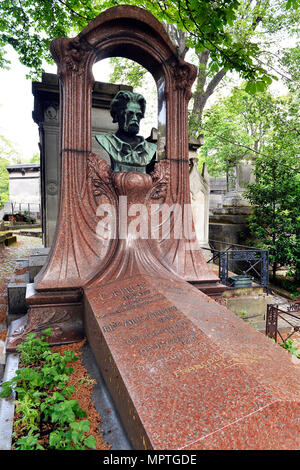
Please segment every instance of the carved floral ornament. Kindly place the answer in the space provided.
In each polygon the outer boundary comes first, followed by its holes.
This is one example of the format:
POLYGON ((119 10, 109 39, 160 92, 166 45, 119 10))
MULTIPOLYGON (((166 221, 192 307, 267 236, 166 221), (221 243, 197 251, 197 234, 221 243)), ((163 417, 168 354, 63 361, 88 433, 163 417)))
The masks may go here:
POLYGON ((184 64, 178 63, 174 61, 171 64, 171 68, 174 80, 174 88, 177 90, 186 90, 185 95, 187 99, 190 99, 192 95, 191 88, 196 76, 196 68, 191 65, 186 63, 184 64))
MULTIPOLYGON (((113 173, 109 164, 98 155, 94 153, 90 153, 87 164, 88 178, 90 179, 92 186, 92 191, 95 199, 104 194, 109 195, 116 201, 117 195, 114 186, 114 182, 113 173)), ((150 175, 152 179, 152 185, 147 196, 147 200, 157 200, 159 199, 165 201, 167 194, 168 185, 170 180, 170 164, 168 160, 162 160, 155 164, 154 170, 150 175)))
POLYGON ((61 77, 63 71, 73 72, 80 76, 85 72, 86 64, 87 61, 90 56, 89 52, 93 51, 93 46, 88 43, 84 38, 78 36, 72 39, 64 38, 59 38, 52 41, 50 45, 50 49, 53 56, 58 65, 58 76, 61 77))

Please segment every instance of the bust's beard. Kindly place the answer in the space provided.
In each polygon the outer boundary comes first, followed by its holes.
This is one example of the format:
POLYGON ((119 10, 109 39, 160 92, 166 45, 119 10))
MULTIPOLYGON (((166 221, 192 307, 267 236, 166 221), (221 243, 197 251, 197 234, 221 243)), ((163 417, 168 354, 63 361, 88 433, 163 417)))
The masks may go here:
POLYGON ((126 129, 126 132, 132 136, 137 135, 139 131, 139 126, 135 124, 133 124, 128 126, 128 129, 126 129))

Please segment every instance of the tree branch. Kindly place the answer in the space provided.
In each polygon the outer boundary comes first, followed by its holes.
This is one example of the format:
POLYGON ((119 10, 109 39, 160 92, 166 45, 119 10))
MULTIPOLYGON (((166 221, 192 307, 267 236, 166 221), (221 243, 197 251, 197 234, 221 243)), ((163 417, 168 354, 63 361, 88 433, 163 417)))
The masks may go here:
POLYGON ((227 72, 223 67, 221 70, 219 70, 209 83, 207 86, 205 93, 206 96, 207 94, 207 99, 214 91, 217 86, 221 81, 223 79, 227 72))
POLYGON ((70 7, 67 3, 62 0, 57 0, 57 1, 65 6, 68 10, 72 12, 72 14, 73 14, 80 17, 85 20, 90 21, 91 19, 91 17, 86 17, 78 13, 70 7))

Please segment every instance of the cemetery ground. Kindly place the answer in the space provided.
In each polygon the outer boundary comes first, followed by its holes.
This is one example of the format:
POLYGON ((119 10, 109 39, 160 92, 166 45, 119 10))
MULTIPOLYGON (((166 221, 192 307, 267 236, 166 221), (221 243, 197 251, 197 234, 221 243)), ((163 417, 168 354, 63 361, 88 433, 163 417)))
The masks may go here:
MULTIPOLYGON (((78 343, 54 347, 50 349, 63 355, 65 351, 71 351, 79 358, 76 362, 74 361, 69 364, 74 370, 69 379, 68 386, 73 385, 75 390, 69 399, 77 400, 80 408, 88 414, 86 418, 90 423, 89 435, 95 436, 97 450, 107 450, 111 447, 104 440, 100 430, 101 426, 101 418, 96 408, 92 397, 96 381, 90 377, 83 363, 81 356, 83 349, 88 353, 87 346, 84 339, 82 342, 78 343)), ((6 326, 7 296, 7 287, 10 277, 14 273, 18 259, 28 257, 32 248, 41 248, 41 238, 18 235, 16 243, 6 248, 0 250, 0 341, 5 341, 7 331, 6 326)), ((0 382, 1 384, 3 370, 0 369, 0 382)), ((105 411, 110 415, 111 411, 108 407, 105 411)), ((43 439, 39 443, 43 445, 43 439)), ((18 437, 22 437, 22 432, 18 437)), ((15 415, 19 418, 21 416, 15 415)))

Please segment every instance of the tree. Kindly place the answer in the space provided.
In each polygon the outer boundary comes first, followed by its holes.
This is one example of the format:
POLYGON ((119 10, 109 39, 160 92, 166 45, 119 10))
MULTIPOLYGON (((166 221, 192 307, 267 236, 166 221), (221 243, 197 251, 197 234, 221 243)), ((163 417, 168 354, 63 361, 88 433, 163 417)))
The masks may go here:
POLYGON ((230 96, 219 100, 205 112, 201 130, 205 136, 204 143, 200 150, 200 162, 206 161, 211 174, 217 175, 226 173, 232 165, 236 165, 240 160, 251 159, 254 166, 255 181, 249 185, 245 195, 254 208, 250 221, 250 229, 261 247, 269 250, 274 279, 279 266, 289 267, 296 279, 300 281, 300 170, 299 147, 300 142, 299 87, 299 79, 296 72, 300 57, 296 47, 290 50, 283 50, 280 60, 284 61, 287 84, 290 90, 286 95, 277 98, 266 92, 249 95, 245 90, 245 86, 234 88, 230 96))
MULTIPOLYGON (((283 64, 279 61, 278 52, 286 35, 295 33, 299 19, 299 13, 298 4, 286 2, 281 0, 264 0, 258 1, 244 0, 237 2, 229 2, 231 9, 227 11, 228 3, 222 3, 223 11, 219 10, 220 2, 190 2, 186 1, 145 3, 146 7, 164 23, 167 30, 181 57, 185 58, 188 51, 194 50, 194 63, 199 67, 193 97, 193 106, 191 111, 190 128, 190 133, 195 136, 199 136, 203 113, 208 100, 224 80, 228 71, 238 71, 241 77, 246 80, 246 90, 250 93, 261 92, 265 90, 271 82, 279 76, 285 76, 281 69, 283 64), (209 24, 202 30, 209 17, 209 24), (197 10, 192 8, 195 4, 199 5, 197 10)), ((128 60, 113 58, 114 72, 111 77, 111 81, 123 81, 135 87, 141 85, 144 78, 145 70, 128 60)), ((124 3, 136 4, 136 0, 124 0, 124 3)), ((102 5, 113 5, 110 0, 102 5)))
POLYGON ((19 56, 20 62, 29 68, 30 72, 28 76, 32 78, 39 78, 43 70, 43 60, 49 63, 53 63, 49 48, 50 40, 57 37, 65 37, 77 33, 99 13, 99 9, 94 8, 94 0, 1 0, 0 5, 0 67, 9 68, 9 62, 6 57, 6 46, 11 45, 17 52, 19 56))
MULTIPOLYGON (((283 22, 282 16, 286 16, 287 12, 293 12, 289 16, 289 22, 295 25, 299 0, 224 0, 220 1, 194 0, 125 0, 121 3, 136 5, 149 10, 161 21, 165 22, 171 38, 175 41, 180 55, 184 56, 188 48, 193 48, 203 61, 199 63, 207 65, 207 57, 210 56, 210 72, 222 71, 221 75, 228 70, 238 70, 246 80, 252 80, 260 89, 269 78, 265 69, 254 60, 260 50, 256 41, 251 41, 251 32, 259 25, 263 24, 263 18, 267 19, 268 25, 273 15, 268 15, 268 9, 276 10, 275 16, 279 18, 276 28, 280 29, 283 22), (229 29, 237 22, 237 27, 233 32, 229 29), (239 34, 239 29, 243 29, 243 35, 239 34)), ((102 11, 119 3, 114 0, 2 0, 0 4, 0 65, 9 66, 5 56, 5 47, 8 43, 18 52, 21 62, 30 68, 32 76, 38 76, 42 70, 42 58, 50 63, 49 42, 52 38, 75 34, 102 11)))
POLYGON ((0 204, 1 204, 8 201, 9 197, 9 175, 7 169, 6 171, 6 166, 7 166, 11 163, 8 159, 1 157, 0 160, 0 204))
POLYGON ((253 213, 250 219, 250 228, 252 232, 259 241, 261 247, 269 250, 270 261, 272 265, 272 276, 275 281, 277 269, 281 266, 288 267, 293 274, 296 280, 300 280, 300 191, 300 180, 299 176, 300 166, 295 164, 295 160, 289 156, 275 151, 276 143, 272 149, 277 153, 258 156, 256 160, 255 172, 255 182, 249 185, 246 194, 253 207, 253 213))
POLYGON ((299 113, 299 96, 291 94, 276 101, 273 106, 271 135, 262 148, 261 153, 256 157, 255 168, 255 182, 249 185, 245 195, 253 206, 253 213, 250 219, 250 228, 263 247, 269 249, 271 265, 274 280, 279 266, 289 267, 294 276, 295 280, 300 281, 300 172, 299 149, 300 138, 299 113))
POLYGON ((234 88, 231 95, 225 98, 219 100, 204 113, 203 122, 200 130, 204 136, 204 143, 199 152, 199 164, 201 167, 204 161, 207 163, 209 173, 214 176, 226 175, 228 171, 242 160, 250 160, 254 161, 269 136, 272 127, 274 99, 269 92, 259 93, 250 96, 245 90, 245 86, 234 88))
POLYGON ((2 203, 8 201, 9 195, 9 175, 6 169, 7 166, 20 160, 20 155, 18 151, 12 142, 4 136, 0 134, 0 202, 2 203))

